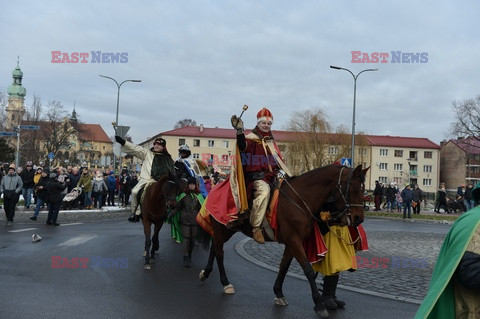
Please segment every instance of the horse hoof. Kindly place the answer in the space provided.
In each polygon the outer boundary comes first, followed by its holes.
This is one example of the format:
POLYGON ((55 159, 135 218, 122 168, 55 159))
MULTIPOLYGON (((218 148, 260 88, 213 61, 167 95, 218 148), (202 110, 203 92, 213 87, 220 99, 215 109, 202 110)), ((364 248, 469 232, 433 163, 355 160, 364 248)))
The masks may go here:
POLYGON ((201 270, 200 274, 199 272, 199 277, 200 281, 204 281, 208 278, 205 276, 205 270, 201 270))
POLYGON ((314 308, 316 315, 320 317, 321 318, 328 318, 329 316, 328 312, 324 306, 323 307, 319 308, 321 307, 316 307, 314 308))
POLYGON ((232 284, 228 284, 230 285, 224 286, 223 290, 225 294, 235 294, 235 292, 234 288, 232 284))
POLYGON ((288 303, 285 297, 280 297, 282 298, 275 298, 275 304, 281 306, 287 306, 288 304, 288 303))
POLYGON ((151 268, 150 264, 146 264, 145 266, 144 264, 144 269, 146 270, 150 270, 151 268))

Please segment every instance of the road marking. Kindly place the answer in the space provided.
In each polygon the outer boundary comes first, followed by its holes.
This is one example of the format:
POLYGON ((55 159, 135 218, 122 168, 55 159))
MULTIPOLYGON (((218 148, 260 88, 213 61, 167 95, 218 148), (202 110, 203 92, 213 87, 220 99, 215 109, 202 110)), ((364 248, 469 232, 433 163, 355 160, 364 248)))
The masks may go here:
POLYGON ((65 226, 80 225, 84 223, 68 223, 66 224, 60 224, 60 226, 65 226))
POLYGON ((28 229, 23 229, 15 230, 7 231, 10 232, 14 233, 18 232, 22 232, 26 231, 35 230, 39 228, 26 228, 28 229))
POLYGON ((85 235, 86 236, 80 236, 72 238, 63 243, 58 245, 59 246, 74 246, 82 244, 92 239, 97 237, 97 235, 93 235, 89 236, 85 235))

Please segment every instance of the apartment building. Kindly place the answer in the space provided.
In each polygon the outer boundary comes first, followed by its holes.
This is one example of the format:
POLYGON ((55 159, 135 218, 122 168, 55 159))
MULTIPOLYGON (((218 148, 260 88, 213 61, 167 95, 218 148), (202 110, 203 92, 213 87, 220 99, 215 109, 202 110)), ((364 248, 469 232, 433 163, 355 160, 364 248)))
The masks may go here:
POLYGON ((441 145, 442 147, 440 153, 440 175, 441 181, 445 182, 447 190, 456 191, 457 187, 462 184, 470 184, 475 185, 480 182, 480 142, 475 138, 468 137, 470 138, 460 138, 442 142, 441 145))
POLYGON ((435 193, 439 186, 440 170, 440 146, 425 138, 367 135, 368 142, 371 154, 370 172, 370 179, 367 188, 374 189, 375 179, 384 184, 395 182, 402 188, 407 184, 418 184, 423 191, 429 193, 435 193))

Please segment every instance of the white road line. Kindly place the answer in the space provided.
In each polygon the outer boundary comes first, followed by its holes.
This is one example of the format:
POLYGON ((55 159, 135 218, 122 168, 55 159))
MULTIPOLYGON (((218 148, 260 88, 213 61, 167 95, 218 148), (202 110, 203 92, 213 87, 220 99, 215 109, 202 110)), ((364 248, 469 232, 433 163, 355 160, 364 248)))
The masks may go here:
POLYGON ((60 226, 67 226, 76 225, 80 225, 84 223, 68 223, 66 224, 60 224, 60 226))
POLYGON ((22 229, 7 231, 10 232, 14 233, 18 232, 22 232, 26 231, 35 230, 39 228, 28 228, 26 229, 22 229))
POLYGON ((92 239, 97 237, 97 235, 85 235, 83 236, 78 236, 70 239, 61 244, 57 245, 60 246, 76 246, 84 243, 92 239))

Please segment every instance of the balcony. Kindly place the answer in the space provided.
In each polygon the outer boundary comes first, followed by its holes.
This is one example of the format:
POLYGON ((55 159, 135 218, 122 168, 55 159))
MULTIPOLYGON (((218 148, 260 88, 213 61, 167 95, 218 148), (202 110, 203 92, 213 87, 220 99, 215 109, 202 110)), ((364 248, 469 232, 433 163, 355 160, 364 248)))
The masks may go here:
POLYGON ((417 176, 417 170, 410 170, 409 173, 410 176, 417 176))

